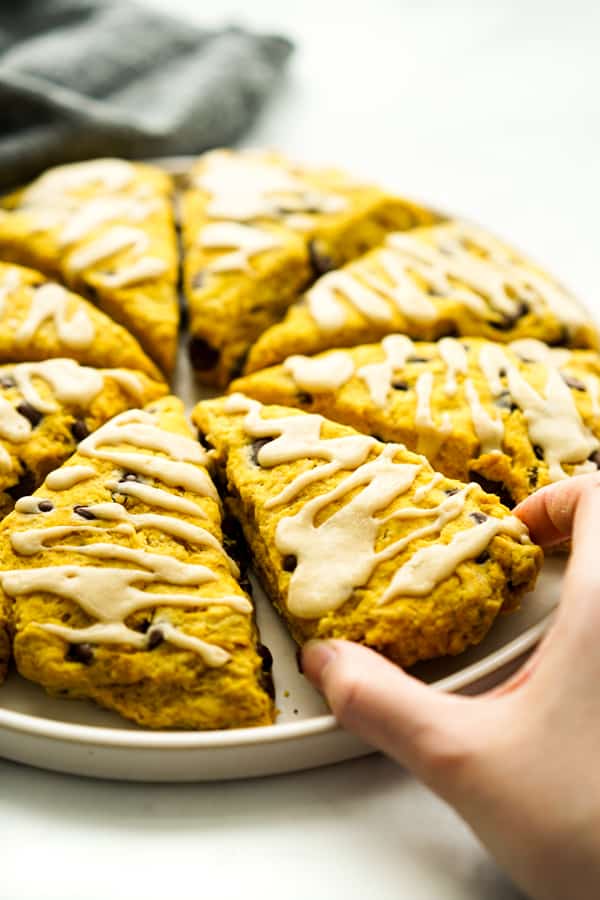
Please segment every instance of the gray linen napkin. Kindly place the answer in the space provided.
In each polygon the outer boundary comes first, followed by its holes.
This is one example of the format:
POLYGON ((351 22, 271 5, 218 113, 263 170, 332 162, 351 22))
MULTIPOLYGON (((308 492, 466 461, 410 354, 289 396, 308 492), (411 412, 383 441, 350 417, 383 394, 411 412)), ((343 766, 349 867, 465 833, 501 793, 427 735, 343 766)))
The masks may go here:
POLYGON ((283 37, 255 34, 233 27, 220 30, 203 29, 122 0, 0 0, 0 187, 5 188, 28 179, 49 165, 105 155, 135 158, 197 152, 234 141, 247 128, 276 81, 293 45, 283 37))

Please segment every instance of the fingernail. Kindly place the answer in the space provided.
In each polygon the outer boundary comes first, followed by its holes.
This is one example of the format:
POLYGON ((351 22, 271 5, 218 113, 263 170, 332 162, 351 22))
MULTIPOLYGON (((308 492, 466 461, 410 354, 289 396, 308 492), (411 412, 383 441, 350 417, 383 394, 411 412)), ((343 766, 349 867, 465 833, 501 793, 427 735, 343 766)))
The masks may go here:
POLYGON ((314 640, 310 640, 305 645, 302 652, 302 661, 303 672, 310 681, 318 687, 320 686, 322 675, 326 667, 337 654, 336 644, 330 641, 314 640))

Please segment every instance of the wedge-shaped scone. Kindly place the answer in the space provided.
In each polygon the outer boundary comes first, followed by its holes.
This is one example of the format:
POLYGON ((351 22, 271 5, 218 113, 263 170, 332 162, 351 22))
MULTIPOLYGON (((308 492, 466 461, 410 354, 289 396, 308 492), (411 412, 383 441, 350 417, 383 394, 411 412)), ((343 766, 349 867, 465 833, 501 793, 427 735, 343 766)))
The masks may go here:
POLYGON ((324 350, 373 342, 392 332, 404 333, 415 339, 432 340, 448 335, 478 336, 504 343, 523 338, 535 338, 551 344, 578 347, 598 347, 598 334, 588 315, 567 291, 524 257, 479 228, 459 221, 388 236, 385 245, 342 269, 323 276, 287 314, 285 320, 263 333, 250 352, 246 371, 253 371, 279 363, 294 353, 311 355, 324 350))
POLYGON ((312 357, 292 356, 281 366, 272 367, 237 380, 231 387, 265 403, 292 406, 321 414, 386 441, 401 442, 426 455, 432 465, 451 478, 480 481, 486 490, 497 493, 505 504, 512 506, 541 486, 568 476, 596 470, 600 462, 600 358, 595 351, 554 348, 532 339, 501 345, 478 338, 444 338, 435 343, 413 342, 405 336, 389 335, 379 344, 330 351, 312 357))
POLYGON ((135 406, 147 403, 164 395, 168 390, 162 381, 153 380, 143 373, 127 369, 98 369, 81 366, 71 359, 54 359, 41 362, 0 366, 0 518, 10 512, 16 500, 36 489, 50 471, 63 463, 76 449, 77 443, 116 414, 135 406))
POLYGON ((216 150, 201 157, 191 170, 182 201, 185 288, 190 312, 192 362, 202 381, 222 386, 240 372, 250 345, 260 333, 283 316, 288 306, 316 276, 349 261, 380 242, 389 230, 401 230, 436 221, 438 217, 408 201, 395 197, 375 186, 362 184, 335 170, 300 167, 278 154, 269 152, 216 150))
POLYGON ((0 262, 0 363, 41 361, 52 358, 70 357, 82 364, 97 367, 118 366, 142 371, 156 379, 162 380, 159 370, 144 352, 136 339, 126 330, 81 297, 32 269, 0 262))
POLYGON ((4 198, 0 222, 0 255, 2 259, 30 266, 60 280, 91 299, 106 313, 134 334, 145 350, 166 374, 171 372, 175 361, 178 321, 176 237, 171 203, 172 181, 168 175, 155 167, 114 159, 103 159, 52 168, 28 186, 4 198))
POLYGON ((456 654, 483 638, 501 608, 515 608, 522 594, 533 587, 543 554, 529 541, 525 527, 477 484, 466 485, 433 472, 427 461, 399 444, 386 444, 320 417, 279 406, 263 406, 239 393, 197 405, 193 419, 213 447, 231 512, 240 520, 256 567, 269 594, 299 644, 310 638, 344 637, 372 646, 402 665, 445 654, 456 654))
POLYGON ((13 600, 14 657, 20 674, 63 696, 92 699, 142 725, 155 728, 214 729, 269 724, 275 712, 258 645, 252 605, 236 579, 237 566, 223 550, 219 498, 205 467, 206 454, 192 437, 179 400, 170 396, 143 410, 125 411, 85 440, 68 464, 52 473, 35 496, 22 499, 0 532, 1 582, 5 598, 13 600))

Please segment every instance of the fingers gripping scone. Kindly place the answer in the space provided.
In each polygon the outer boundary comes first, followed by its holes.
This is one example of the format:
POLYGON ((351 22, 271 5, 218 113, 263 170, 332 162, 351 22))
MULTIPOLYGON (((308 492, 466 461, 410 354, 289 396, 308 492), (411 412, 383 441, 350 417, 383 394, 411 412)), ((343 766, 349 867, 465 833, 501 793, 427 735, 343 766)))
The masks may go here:
POLYGON ((567 291, 525 258, 481 229, 461 221, 388 236, 385 245, 340 270, 324 275, 288 313, 283 321, 262 334, 248 357, 247 371, 254 371, 283 361, 292 354, 310 355, 328 349, 373 342, 392 332, 403 333, 415 339, 432 340, 448 335, 479 336, 504 343, 523 338, 535 338, 551 344, 579 347, 598 347, 598 334, 589 317, 567 291))
POLYGON ((231 387, 263 402, 292 406, 322 414, 386 441, 403 442, 411 449, 425 454, 434 468, 455 479, 480 481, 486 490, 496 493, 510 507, 542 486, 566 477, 596 470, 600 462, 600 357, 593 351, 552 348, 536 340, 523 340, 504 346, 476 338, 461 339, 445 338, 435 343, 414 343, 403 335, 389 335, 381 343, 325 353, 313 357, 291 356, 284 364, 239 379, 231 387))
POLYGON ((205 467, 206 454, 190 434, 181 402, 171 396, 145 409, 122 413, 83 441, 68 464, 52 473, 35 496, 22 498, 0 532, 1 580, 4 603, 11 602, 15 660, 20 673, 54 693, 69 697, 90 698, 145 726, 212 729, 271 723, 274 711, 258 649, 252 604, 236 579, 237 567, 223 550, 218 496, 205 467))
POLYGON ((201 156, 191 169, 181 203, 185 288, 190 312, 191 360, 202 381, 222 386, 241 371, 248 349, 259 334, 283 316, 288 306, 317 275, 339 266, 380 242, 387 232, 435 222, 438 217, 408 201, 393 196, 372 185, 360 184, 341 171, 298 166, 275 152, 217 150, 201 156))
POLYGON ((77 447, 77 443, 117 413, 163 396, 167 390, 164 382, 152 380, 143 373, 125 369, 97 369, 81 366, 71 359, 53 359, 43 362, 0 366, 0 517, 10 512, 16 500, 36 489, 50 471, 63 463, 77 447))
POLYGON ((163 380, 159 371, 132 335, 86 300, 55 282, 49 281, 39 271, 0 262, 0 363, 41 361, 53 358, 69 357, 84 365, 105 368, 112 366, 122 367, 143 371, 154 379, 163 380))
POLYGON ((462 484, 434 472, 426 460, 398 444, 386 444, 320 417, 277 406, 265 406, 238 393, 227 398, 199 403, 193 418, 213 449, 230 510, 240 520, 259 573, 270 596, 299 644, 310 638, 342 637, 370 645, 402 665, 445 654, 456 654, 483 638, 500 609, 516 607, 522 594, 533 587, 541 561, 542 552, 529 541, 525 527, 477 484, 462 484))
POLYGON ((0 215, 0 254, 3 259, 30 266, 62 281, 91 299, 106 313, 134 334, 145 350, 165 373, 171 373, 175 360, 179 312, 176 289, 178 268, 176 238, 172 208, 172 180, 166 173, 155 167, 116 159, 99 159, 50 169, 24 188, 4 198, 0 215))

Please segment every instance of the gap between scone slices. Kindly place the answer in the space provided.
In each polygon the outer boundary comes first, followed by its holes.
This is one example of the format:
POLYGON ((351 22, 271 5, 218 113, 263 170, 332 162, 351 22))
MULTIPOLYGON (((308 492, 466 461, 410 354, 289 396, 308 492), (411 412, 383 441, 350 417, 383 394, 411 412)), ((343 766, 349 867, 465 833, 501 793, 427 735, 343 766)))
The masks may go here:
POLYGON ((99 367, 123 367, 142 371, 154 379, 163 380, 160 372, 132 335, 86 300, 32 269, 0 262, 0 363, 42 361, 52 358, 69 357, 84 365, 99 367))
POLYGON ((96 369, 82 366, 72 359, 52 359, 48 361, 0 366, 0 517, 10 512, 16 500, 36 489, 50 471, 63 463, 76 449, 77 443, 117 413, 163 396, 168 391, 163 381, 154 381, 142 372, 119 368, 96 369))
POLYGON ((257 341, 249 353, 246 371, 250 372, 276 364, 295 354, 313 355, 324 350, 373 342, 391 333, 403 333, 418 340, 434 340, 443 336, 478 336, 504 343, 523 338, 535 338, 554 345, 598 348, 598 332, 584 309, 560 284, 512 248, 477 227, 463 222, 453 222, 388 236, 384 245, 340 270, 324 275, 288 313, 283 321, 267 330, 257 341))
POLYGON ((241 371, 249 347, 262 331, 283 317, 288 306, 320 274, 341 265, 379 243, 390 230, 400 231, 440 220, 437 215, 377 187, 354 180, 341 171, 299 165, 274 152, 250 150, 217 150, 201 156, 191 168, 181 202, 185 289, 190 313, 190 349, 192 364, 203 382, 222 386, 241 371))
POLYGON ((32 497, 23 498, 0 530, 1 584, 5 606, 12 601, 10 614, 18 672, 60 696, 91 699, 142 725, 155 728, 215 729, 267 724, 273 721, 272 687, 258 648, 252 603, 237 581, 238 567, 223 549, 219 497, 205 467, 206 453, 192 437, 180 400, 169 396, 142 410, 123 412, 86 439, 66 465, 50 474, 42 488, 32 497))
POLYGON ((397 444, 386 444, 318 416, 279 406, 265 406, 238 393, 226 398, 202 402, 194 409, 193 420, 213 449, 229 510, 239 519, 264 586, 300 645, 310 638, 349 638, 375 648, 402 665, 446 654, 455 654, 482 640, 500 609, 514 609, 525 592, 533 588, 542 560, 542 551, 530 542, 525 526, 477 484, 466 485, 434 472, 426 459, 397 444))
POLYGON ((435 343, 414 342, 404 335, 389 335, 379 344, 326 352, 313 357, 293 356, 280 366, 253 373, 234 382, 230 390, 242 392, 262 402, 296 407, 321 414, 386 441, 400 442, 427 457, 434 468, 455 479, 479 481, 487 492, 496 493, 505 505, 512 506, 540 487, 568 476, 597 470, 600 460, 600 357, 593 351, 553 348, 530 338, 503 345, 476 338, 444 338, 435 343))
POLYGON ((172 206, 173 181, 166 173, 152 166, 115 159, 100 159, 49 169, 29 185, 3 198, 0 220, 0 255, 3 259, 30 266, 64 282, 93 301, 107 314, 134 334, 145 350, 166 374, 170 374, 175 362, 179 313, 176 288, 178 272, 177 246, 172 206))

